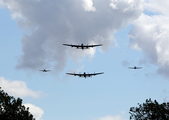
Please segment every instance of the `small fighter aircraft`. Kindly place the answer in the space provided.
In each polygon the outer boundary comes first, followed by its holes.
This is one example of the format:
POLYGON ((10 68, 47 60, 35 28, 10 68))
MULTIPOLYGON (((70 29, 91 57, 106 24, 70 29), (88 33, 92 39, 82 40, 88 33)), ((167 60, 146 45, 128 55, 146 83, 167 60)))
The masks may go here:
POLYGON ((139 67, 133 66, 135 67, 129 67, 129 69, 141 69, 143 67, 139 67))
POLYGON ((66 46, 76 47, 78 49, 83 49, 81 50, 86 49, 93 47, 92 48, 94 47, 101 46, 102 46, 102 44, 94 45, 82 45, 84 44, 78 45, 74 45, 66 44, 62 44, 66 46))
POLYGON ((47 72, 52 70, 48 70, 44 69, 42 70, 40 70, 38 71, 47 72))
POLYGON ((83 74, 78 73, 80 74, 71 73, 67 73, 65 74, 72 75, 82 77, 87 78, 85 77, 90 77, 101 74, 104 74, 104 72, 98 73, 88 74, 84 72, 83 74))

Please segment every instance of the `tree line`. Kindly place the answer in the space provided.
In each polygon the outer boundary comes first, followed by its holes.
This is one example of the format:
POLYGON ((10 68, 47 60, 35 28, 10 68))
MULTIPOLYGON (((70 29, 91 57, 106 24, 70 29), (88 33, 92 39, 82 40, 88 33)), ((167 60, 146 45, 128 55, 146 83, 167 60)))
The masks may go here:
MULTIPOLYGON (((34 120, 36 119, 32 117, 34 116, 29 112, 29 108, 27 108, 23 105, 22 104, 22 99, 20 98, 15 99, 13 96, 9 96, 8 93, 4 92, 0 86, 0 120, 34 120)), ((139 102, 137 107, 130 107, 129 113, 130 115, 130 120, 169 120, 169 102, 160 104, 155 100, 153 101, 150 99, 146 99, 146 102, 142 104, 139 104, 139 102)))

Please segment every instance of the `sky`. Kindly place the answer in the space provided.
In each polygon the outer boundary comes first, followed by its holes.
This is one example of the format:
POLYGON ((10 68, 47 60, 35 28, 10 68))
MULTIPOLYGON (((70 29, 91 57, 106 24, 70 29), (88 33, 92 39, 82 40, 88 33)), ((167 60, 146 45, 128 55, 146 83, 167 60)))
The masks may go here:
POLYGON ((0 0, 0 87, 11 96, 22 98, 25 106, 30 108, 30 111, 37 120, 124 120, 128 120, 130 115, 129 113, 130 107, 135 107, 139 104, 143 103, 147 99, 157 100, 160 103, 169 102, 169 46, 168 48, 169 40, 169 7, 169 1, 165 0, 98 0, 65 0, 63 1, 57 0, 0 0), (82 50, 61 45, 65 43, 70 44, 103 44, 103 46, 86 50, 82 50), (91 77, 86 79, 75 76, 70 76, 66 74, 67 72, 84 73, 104 72, 104 74, 91 77), (143 69, 135 70, 127 69, 133 66, 141 66, 143 69), (42 69, 50 69, 51 71, 46 73, 38 71, 42 69))

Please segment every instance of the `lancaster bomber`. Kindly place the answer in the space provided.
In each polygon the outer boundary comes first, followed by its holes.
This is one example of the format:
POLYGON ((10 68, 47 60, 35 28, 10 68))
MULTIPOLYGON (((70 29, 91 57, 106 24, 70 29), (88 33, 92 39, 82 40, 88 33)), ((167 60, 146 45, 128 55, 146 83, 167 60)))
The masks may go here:
POLYGON ((87 78, 85 77, 90 77, 101 74, 104 74, 104 72, 98 73, 88 74, 84 72, 83 74, 79 74, 71 73, 67 73, 65 74, 72 75, 82 77, 87 78))
POLYGON ((48 70, 44 69, 42 70, 40 70, 38 71, 47 72, 52 70, 48 70))
POLYGON ((93 47, 102 46, 102 44, 94 45, 82 45, 84 44, 79 45, 75 45, 67 44, 62 44, 66 46, 76 47, 78 49, 83 49, 81 50, 86 49, 88 49, 92 47, 93 49, 93 47))
POLYGON ((141 69, 143 67, 139 67, 133 66, 135 67, 129 67, 129 69, 141 69))

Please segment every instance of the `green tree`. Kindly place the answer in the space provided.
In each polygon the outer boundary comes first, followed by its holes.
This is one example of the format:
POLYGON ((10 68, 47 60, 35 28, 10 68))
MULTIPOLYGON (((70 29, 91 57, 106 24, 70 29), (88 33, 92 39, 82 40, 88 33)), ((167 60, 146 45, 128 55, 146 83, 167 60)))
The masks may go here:
POLYGON ((165 103, 159 104, 155 99, 154 102, 150 99, 146 99, 146 103, 140 104, 138 102, 139 107, 131 107, 129 113, 131 114, 130 119, 130 120, 134 119, 135 120, 169 120, 169 102, 167 103, 165 103))
POLYGON ((10 96, 2 90, 1 89, 0 87, 0 120, 36 120, 32 117, 34 116, 29 112, 29 108, 27 108, 23 105, 22 104, 22 99, 18 98, 16 99, 12 96, 10 96))

